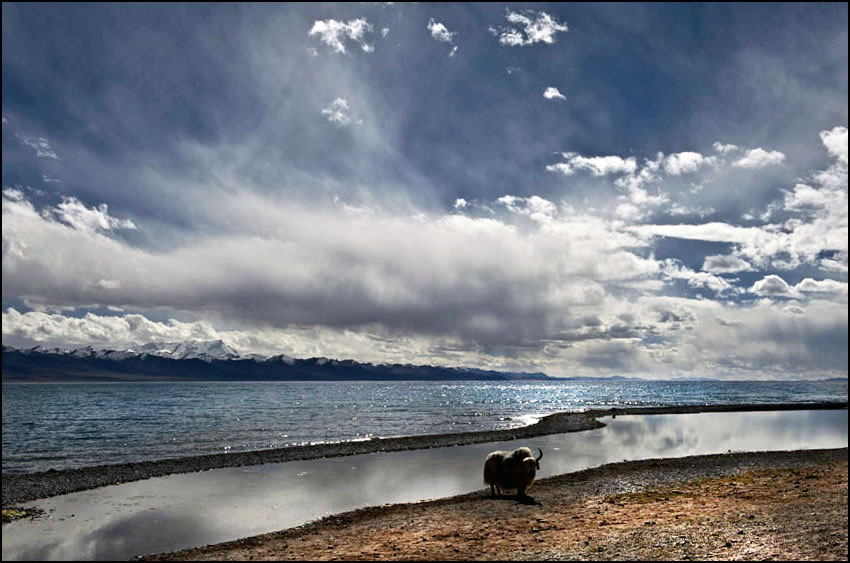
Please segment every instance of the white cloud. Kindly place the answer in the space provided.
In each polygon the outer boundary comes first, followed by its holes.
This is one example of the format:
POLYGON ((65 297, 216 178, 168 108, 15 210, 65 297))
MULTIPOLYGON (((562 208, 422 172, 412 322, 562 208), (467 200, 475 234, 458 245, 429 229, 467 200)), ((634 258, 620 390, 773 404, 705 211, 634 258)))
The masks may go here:
POLYGON ((351 109, 347 100, 343 98, 336 98, 331 104, 321 110, 321 114, 325 116, 329 122, 339 126, 345 126, 354 123, 360 123, 360 120, 352 116, 351 109))
POLYGON ((552 220, 557 212, 557 206, 552 202, 538 196, 523 197, 519 197, 511 195, 506 195, 497 199, 497 203, 504 205, 511 211, 521 215, 525 215, 538 222, 547 222, 552 220))
POLYGON ((760 148, 756 148, 748 151, 745 156, 733 163, 734 166, 746 168, 762 168, 767 166, 780 164, 784 161, 785 155, 778 151, 766 151, 760 148))
POLYGON ((717 163, 716 157, 705 157, 699 153, 687 151, 669 155, 663 161, 663 167, 666 173, 674 176, 678 175, 690 173, 697 171, 700 167, 708 165, 713 165, 717 163))
POLYGON ((848 271, 848 251, 836 252, 832 257, 822 258, 820 264, 821 268, 828 271, 835 271, 847 273, 848 271))
POLYGON ((714 255, 705 257, 702 270, 713 273, 734 273, 744 271, 752 271, 753 267, 746 261, 736 256, 730 255, 714 255))
POLYGON ((693 216, 697 216, 701 218, 714 214, 717 211, 712 207, 700 207, 702 206, 692 207, 686 206, 676 202, 673 202, 667 210, 671 216, 684 216, 688 215, 693 216))
POLYGON ((566 96, 561 93, 556 87, 547 87, 543 94, 543 97, 550 100, 554 99, 567 100, 566 96))
POLYGON ((15 187, 3 186, 2 192, 3 198, 11 201, 18 202, 23 201, 25 198, 23 191, 20 189, 15 187))
POLYGON ((509 25, 498 28, 490 27, 490 32, 499 37, 500 44, 508 46, 526 46, 541 42, 547 44, 552 44, 556 41, 556 33, 569 31, 567 25, 558 22, 556 18, 544 12, 535 12, 531 10, 527 10, 522 13, 513 12, 507 7, 505 17, 509 25))
MULTIPOLYGON (((399 216, 376 208, 367 215, 317 209, 269 200, 247 201, 245 193, 224 195, 215 203, 227 207, 234 222, 249 218, 254 226, 272 225, 264 237, 228 234, 204 237, 156 252, 143 251, 123 240, 109 237, 113 223, 96 213, 80 216, 78 222, 54 213, 41 214, 26 200, 3 199, 3 269, 4 296, 26 300, 30 307, 83 306, 121 307, 127 310, 170 310, 202 315, 213 309, 220 318, 281 328, 300 326, 358 330, 381 330, 408 336, 440 335, 484 348, 520 345, 535 347, 575 315, 589 315, 588 290, 599 299, 605 296, 604 283, 645 279, 659 271, 656 262, 627 250, 640 244, 636 238, 612 229, 611 224, 594 217, 577 215, 539 196, 499 198, 505 211, 484 219, 463 214, 399 216)), ((87 211, 107 214, 102 207, 87 211)))
MULTIPOLYGON (((434 18, 430 18, 428 23, 427 28, 433 38, 438 41, 453 44, 454 37, 457 35, 457 32, 450 32, 443 23, 436 22, 434 18)), ((454 57, 459 47, 455 44, 450 51, 448 57, 454 57)))
POLYGON ((837 158, 840 163, 848 165, 848 129, 842 126, 838 126, 829 131, 821 131, 820 137, 829 154, 837 158))
POLYGON ((111 290, 120 288, 120 281, 114 280, 101 279, 97 282, 96 286, 103 289, 111 290))
POLYGON ((602 176, 622 174, 630 174, 635 172, 637 168, 637 163, 634 157, 630 157, 625 159, 615 155, 592 157, 585 157, 572 152, 563 153, 564 162, 546 166, 546 170, 551 171, 556 171, 569 176, 573 174, 577 171, 586 171, 597 177, 602 176))
POLYGON ((663 269, 664 278, 669 279, 679 279, 684 280, 692 287, 703 287, 711 290, 719 294, 732 291, 736 288, 726 279, 706 272, 696 272, 680 264, 673 260, 667 259, 663 269))
POLYGON ((815 280, 811 278, 805 278, 795 286, 795 290, 802 293, 825 293, 829 294, 842 295, 846 298, 848 291, 848 283, 829 279, 819 280, 815 280))
POLYGON ((725 144, 720 142, 716 142, 712 145, 716 152, 723 154, 727 154, 739 150, 739 146, 732 144, 725 144))
POLYGON ((109 215, 107 204, 103 203, 96 207, 89 208, 75 198, 66 196, 55 208, 46 208, 42 213, 50 213, 63 222, 78 230, 92 232, 125 229, 135 230, 137 227, 131 219, 119 219, 109 215))
POLYGON ((219 338, 219 334, 210 324, 203 322, 186 323, 173 319, 165 323, 152 321, 142 315, 134 314, 119 316, 106 316, 89 313, 81 317, 70 317, 60 314, 51 314, 34 311, 21 313, 12 307, 2 313, 3 337, 17 337, 27 341, 40 343, 48 346, 71 347, 94 345, 116 346, 157 342, 175 342, 187 340, 213 340, 219 338))
POLYGON ((47 158, 56 160, 60 159, 50 145, 49 140, 43 137, 28 137, 16 135, 21 143, 31 148, 35 151, 38 158, 47 158))
POLYGON ((840 190, 818 189, 812 187, 806 184, 798 183, 792 190, 785 193, 784 206, 785 210, 800 212, 816 212, 822 210, 827 209, 831 206, 840 205, 847 200, 846 192, 842 193, 840 190))
POLYGON ((358 18, 347 22, 342 22, 331 19, 315 21, 309 32, 310 37, 316 36, 323 43, 329 46, 334 52, 346 54, 345 40, 349 39, 359 44, 363 51, 369 53, 374 51, 374 47, 366 42, 365 35, 373 31, 373 26, 364 18, 358 18))
POLYGON ((753 284, 749 291, 762 296, 772 297, 776 296, 800 298, 807 298, 813 295, 829 296, 838 303, 847 304, 848 283, 830 279, 818 280, 811 278, 805 278, 795 286, 791 286, 779 276, 770 274, 753 284))
POLYGON ((450 32, 444 24, 436 22, 434 18, 430 18, 426 27, 430 33, 433 39, 443 42, 452 43, 454 38, 457 34, 457 32, 450 32))
POLYGON ((468 201, 463 198, 457 198, 453 206, 456 209, 462 209, 467 207, 468 205, 468 201))
POLYGON ((766 296, 789 295, 791 291, 791 287, 779 276, 771 274, 755 282, 749 291, 759 295, 766 296))

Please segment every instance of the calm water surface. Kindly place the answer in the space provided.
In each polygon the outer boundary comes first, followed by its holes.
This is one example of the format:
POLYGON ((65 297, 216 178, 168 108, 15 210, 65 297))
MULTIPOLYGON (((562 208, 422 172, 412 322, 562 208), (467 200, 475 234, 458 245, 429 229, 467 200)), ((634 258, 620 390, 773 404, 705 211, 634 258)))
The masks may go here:
POLYGON ((2 384, 2 472, 16 473, 178 457, 192 455, 272 448, 290 445, 504 428, 530 424, 546 413, 606 406, 627 406, 847 401, 847 382, 580 382, 246 382, 31 384, 2 384))
POLYGON ((3 526, 2 560, 110 560, 215 543, 299 525, 326 515, 372 505, 424 500, 484 489, 482 478, 483 459, 489 451, 526 445, 544 449, 540 478, 617 461, 740 451, 847 447, 848 413, 843 410, 628 416, 602 419, 608 426, 594 430, 514 441, 412 451, 382 453, 217 470, 149 479, 26 503, 47 510, 50 518, 9 523, 3 526))

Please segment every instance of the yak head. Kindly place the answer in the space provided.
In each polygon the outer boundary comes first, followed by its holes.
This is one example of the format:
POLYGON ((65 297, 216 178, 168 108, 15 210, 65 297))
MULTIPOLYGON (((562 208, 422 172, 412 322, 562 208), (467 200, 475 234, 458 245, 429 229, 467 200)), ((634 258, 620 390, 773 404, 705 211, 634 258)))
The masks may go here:
POLYGON ((543 456, 542 449, 538 448, 540 455, 536 458, 532 457, 528 457, 523 460, 524 463, 530 466, 533 466, 536 470, 540 470, 540 465, 539 463, 543 456))
POLYGON ((540 465, 539 463, 543 456, 543 453, 541 448, 537 448, 539 449, 539 453, 540 455, 535 460, 536 469, 538 470, 540 469, 540 465))

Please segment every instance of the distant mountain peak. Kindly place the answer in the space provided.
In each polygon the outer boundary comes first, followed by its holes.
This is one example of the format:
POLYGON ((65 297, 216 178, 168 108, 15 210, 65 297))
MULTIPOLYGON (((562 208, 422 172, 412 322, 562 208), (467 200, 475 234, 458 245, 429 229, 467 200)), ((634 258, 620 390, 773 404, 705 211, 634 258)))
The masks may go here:
POLYGON ((38 346, 23 351, 3 345, 3 381, 51 380, 55 381, 82 380, 115 380, 125 381, 146 380, 313 380, 320 381, 343 380, 461 380, 465 379, 492 380, 549 379, 545 374, 505 372, 468 368, 405 364, 382 364, 362 363, 349 359, 340 360, 323 357, 296 359, 284 354, 273 356, 241 356, 231 347, 220 340, 173 343, 154 342, 141 345, 131 345, 122 350, 98 349, 88 346, 69 351, 56 348, 50 349, 38 346), (194 360, 200 360, 208 365, 200 364, 194 360))

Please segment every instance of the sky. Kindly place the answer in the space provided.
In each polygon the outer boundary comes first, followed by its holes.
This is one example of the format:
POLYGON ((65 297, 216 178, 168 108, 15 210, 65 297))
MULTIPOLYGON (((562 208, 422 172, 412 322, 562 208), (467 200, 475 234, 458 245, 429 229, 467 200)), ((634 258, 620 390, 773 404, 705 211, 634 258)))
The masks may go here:
POLYGON ((220 339, 240 352, 544 372, 553 376, 709 377, 727 379, 811 379, 848 376, 848 16, 846 4, 338 4, 90 5, 2 3, 2 335, 5 346, 124 347, 153 342, 220 339))

